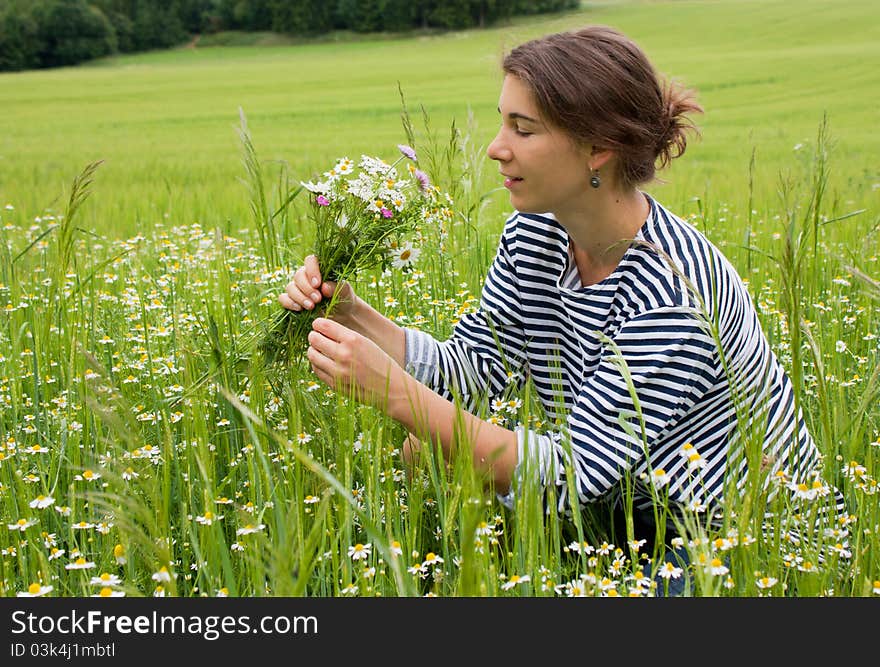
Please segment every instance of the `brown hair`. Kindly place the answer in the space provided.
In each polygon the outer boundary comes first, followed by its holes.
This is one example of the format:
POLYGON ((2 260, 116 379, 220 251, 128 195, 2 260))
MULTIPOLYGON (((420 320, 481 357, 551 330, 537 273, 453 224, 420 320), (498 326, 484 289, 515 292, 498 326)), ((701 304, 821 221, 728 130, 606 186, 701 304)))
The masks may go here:
POLYGON ((618 157, 620 182, 622 187, 634 186, 653 180, 657 171, 685 152, 688 131, 699 132, 687 114, 703 112, 691 90, 661 79, 644 53, 630 38, 607 26, 590 26, 579 30, 556 33, 527 42, 513 49, 503 60, 503 71, 515 76, 531 87, 543 118, 566 132, 577 142, 614 150, 618 157))

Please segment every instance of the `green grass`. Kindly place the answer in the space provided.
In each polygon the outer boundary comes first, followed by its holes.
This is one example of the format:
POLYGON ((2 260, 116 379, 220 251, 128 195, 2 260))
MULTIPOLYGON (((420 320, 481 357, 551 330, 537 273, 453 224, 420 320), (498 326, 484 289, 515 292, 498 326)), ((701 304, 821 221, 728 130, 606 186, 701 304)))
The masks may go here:
MULTIPOLYGON (((280 375, 248 356, 261 325, 278 314, 275 297, 313 237, 297 199, 273 222, 285 243, 279 262, 251 208, 256 175, 244 167, 238 108, 245 112, 271 210, 295 183, 347 156, 397 157, 395 145, 404 141, 398 83, 406 96, 423 165, 437 158, 432 177, 454 197, 443 252, 428 233, 417 273, 369 273, 357 280, 357 291, 390 317, 444 337, 459 316, 473 308, 508 204, 484 150, 498 123, 499 58, 506 48, 533 36, 594 21, 618 26, 642 44, 661 70, 698 88, 705 110, 702 139, 649 191, 720 244, 749 284, 768 338, 793 379, 810 428, 825 457, 827 478, 846 492, 852 522, 819 541, 840 548, 820 565, 815 547, 766 541, 750 517, 762 490, 749 487, 743 503, 731 502, 724 532, 690 534, 693 558, 729 562, 731 580, 698 570, 697 595, 875 595, 880 593, 880 437, 878 339, 878 109, 880 32, 872 2, 730 2, 588 3, 578 12, 456 34, 314 41, 290 46, 196 48, 114 58, 71 69, 1 75, 4 111, 0 124, 0 306, 0 595, 14 595, 36 583, 53 586, 52 595, 81 596, 100 590, 89 580, 102 572, 118 575, 127 595, 425 595, 601 595, 611 590, 589 583, 609 576, 617 593, 642 591, 629 576, 659 565, 639 558, 618 538, 620 552, 585 554, 577 544, 599 546, 602 508, 592 508, 571 525, 543 512, 536 488, 524 489, 516 513, 505 513, 462 455, 447 471, 430 451, 408 477, 399 458, 402 427, 316 383, 303 363, 280 375), (348 555, 359 545, 371 545, 364 561, 348 555), (80 556, 92 569, 68 569, 80 556), (104 161, 75 182, 85 166, 104 161)), ((498 418, 542 424, 526 388, 519 413, 498 418)), ((792 508, 778 508, 781 522, 793 520, 792 508)))
POLYGON ((757 181, 761 200, 772 200, 777 172, 791 163, 794 145, 810 142, 825 112, 837 139, 833 184, 861 200, 873 193, 863 190, 878 179, 876 161, 880 140, 874 129, 880 97, 880 73, 874 65, 880 55, 880 35, 873 2, 798 2, 743 0, 724 2, 585 3, 583 10, 556 18, 538 17, 487 30, 411 38, 313 43, 296 46, 181 49, 114 58, 71 69, 1 75, 4 111, 0 124, 0 198, 32 213, 56 206, 58 194, 86 163, 105 158, 94 202, 85 214, 90 224, 122 230, 169 212, 180 221, 231 220, 235 228, 247 223, 239 186, 239 151, 235 131, 240 106, 247 113, 256 145, 265 160, 286 160, 297 175, 307 175, 338 155, 379 152, 400 139, 398 81, 414 109, 423 104, 439 129, 465 121, 470 108, 478 125, 474 140, 484 146, 496 131, 500 55, 519 41, 554 30, 600 21, 625 30, 644 46, 660 70, 697 88, 707 112, 701 122, 705 135, 669 173, 662 197, 673 206, 708 191, 714 200, 742 200, 752 149, 757 151, 757 181))

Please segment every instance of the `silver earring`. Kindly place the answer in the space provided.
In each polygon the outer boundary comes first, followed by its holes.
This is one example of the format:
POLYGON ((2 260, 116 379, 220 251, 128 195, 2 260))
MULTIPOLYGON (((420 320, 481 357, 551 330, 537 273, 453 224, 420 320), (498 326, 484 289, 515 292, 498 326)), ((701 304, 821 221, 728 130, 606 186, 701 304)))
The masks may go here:
POLYGON ((601 184, 601 180, 599 175, 599 171, 600 170, 596 169, 591 170, 590 184, 593 188, 598 189, 601 184))

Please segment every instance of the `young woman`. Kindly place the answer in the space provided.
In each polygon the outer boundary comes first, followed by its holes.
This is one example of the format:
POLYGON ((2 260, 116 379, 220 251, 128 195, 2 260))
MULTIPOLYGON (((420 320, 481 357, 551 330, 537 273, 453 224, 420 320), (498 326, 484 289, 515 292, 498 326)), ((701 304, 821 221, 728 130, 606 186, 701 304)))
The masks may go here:
MULTIPOLYGON (((639 189, 686 148, 688 132, 696 130, 689 116, 702 111, 689 90, 662 81, 638 45, 610 27, 593 26, 532 40, 512 50, 502 62, 505 75, 498 105, 502 126, 486 151, 497 164, 515 212, 507 221, 483 288, 479 310, 462 318, 449 339, 441 342, 425 333, 394 324, 344 286, 332 319, 317 318, 309 337, 308 359, 319 379, 380 408, 411 431, 403 455, 408 458, 429 437, 451 457, 462 432, 471 441, 474 465, 488 474, 510 507, 524 471, 556 487, 559 509, 608 498, 620 500, 623 478, 631 480, 636 537, 652 538, 654 509, 659 497, 674 517, 688 510, 709 516, 733 486, 742 490, 750 471, 766 484, 779 479, 817 489, 820 455, 795 404, 792 385, 765 338, 745 285, 727 259, 701 233, 639 189), (522 426, 513 430, 482 420, 453 401, 459 396, 470 410, 480 396, 499 396, 509 384, 510 372, 530 380, 557 430, 540 433, 522 426), (758 442, 758 457, 746 455, 747 442, 758 442), (571 503, 568 479, 573 474, 577 498, 571 503)), ((286 309, 310 309, 338 288, 323 280, 315 257, 308 257, 278 300, 286 309)), ((841 495, 818 483, 843 508, 841 495)))

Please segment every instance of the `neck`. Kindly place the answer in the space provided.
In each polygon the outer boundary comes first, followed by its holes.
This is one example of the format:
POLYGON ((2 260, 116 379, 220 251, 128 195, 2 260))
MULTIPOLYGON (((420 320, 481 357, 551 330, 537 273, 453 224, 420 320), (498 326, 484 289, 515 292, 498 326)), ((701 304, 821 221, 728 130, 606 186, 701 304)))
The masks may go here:
POLYGON ((649 205, 645 196, 636 188, 627 193, 612 192, 594 194, 583 208, 566 212, 554 212, 556 218, 569 235, 576 262, 584 284, 591 284, 607 277, 617 266, 629 246, 627 242, 635 237, 648 215, 649 205))

